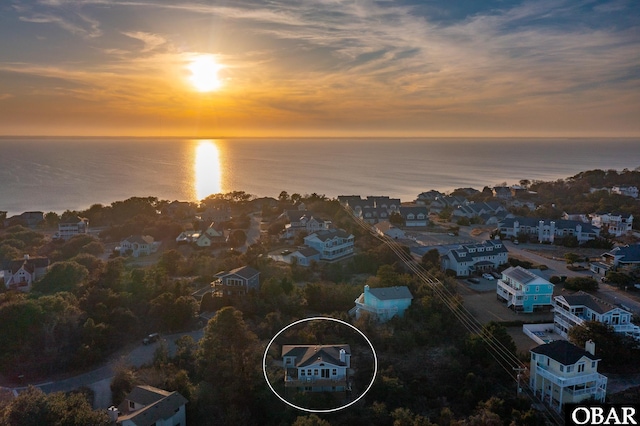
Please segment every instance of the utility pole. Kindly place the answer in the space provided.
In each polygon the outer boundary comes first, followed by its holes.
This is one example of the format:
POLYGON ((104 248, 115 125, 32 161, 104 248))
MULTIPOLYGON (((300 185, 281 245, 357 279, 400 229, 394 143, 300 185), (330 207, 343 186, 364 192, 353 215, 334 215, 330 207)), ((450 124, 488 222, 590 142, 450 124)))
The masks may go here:
POLYGON ((522 390, 520 385, 520 381, 522 377, 521 371, 522 372, 523 372, 527 370, 527 368, 515 368, 514 366, 513 371, 514 369, 517 373, 516 378, 517 376, 517 396, 519 396, 522 390))

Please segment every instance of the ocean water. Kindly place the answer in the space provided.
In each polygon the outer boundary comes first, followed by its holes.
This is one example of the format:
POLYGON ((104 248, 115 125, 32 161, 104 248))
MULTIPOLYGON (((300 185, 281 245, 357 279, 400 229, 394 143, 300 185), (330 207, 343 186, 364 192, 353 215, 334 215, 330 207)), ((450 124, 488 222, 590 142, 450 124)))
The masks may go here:
POLYGON ((522 179, 549 180, 565 178, 590 169, 634 169, 640 166, 640 139, 452 139, 313 139, 204 139, 100 138, 0 138, 0 209, 12 215, 31 210, 63 212, 68 209, 85 209, 96 203, 105 204, 135 196, 155 196, 161 199, 197 201, 212 193, 240 190, 258 196, 277 196, 282 191, 304 194, 323 194, 331 198, 341 195, 387 195, 411 202, 422 191, 433 189, 447 192, 460 187, 482 188, 502 183, 513 184, 522 179))

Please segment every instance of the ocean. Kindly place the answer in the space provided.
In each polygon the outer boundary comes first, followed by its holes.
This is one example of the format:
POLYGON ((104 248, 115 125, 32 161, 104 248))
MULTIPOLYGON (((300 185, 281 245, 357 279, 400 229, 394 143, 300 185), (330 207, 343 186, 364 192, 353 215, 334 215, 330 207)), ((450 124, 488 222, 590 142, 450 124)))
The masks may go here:
POLYGON ((11 215, 32 210, 60 212, 85 209, 94 204, 107 204, 134 196, 154 196, 165 200, 197 201, 213 193, 239 190, 258 196, 277 196, 282 192, 305 194, 317 193, 332 198, 342 195, 386 195, 410 201, 423 191, 434 189, 445 192, 461 187, 481 188, 503 183, 514 184, 522 180, 554 180, 568 177, 590 169, 634 169, 640 166, 640 139, 571 138, 545 139, 434 138, 416 139, 367 138, 349 139, 174 139, 140 138, 10 138, 0 138, 0 209, 11 215))

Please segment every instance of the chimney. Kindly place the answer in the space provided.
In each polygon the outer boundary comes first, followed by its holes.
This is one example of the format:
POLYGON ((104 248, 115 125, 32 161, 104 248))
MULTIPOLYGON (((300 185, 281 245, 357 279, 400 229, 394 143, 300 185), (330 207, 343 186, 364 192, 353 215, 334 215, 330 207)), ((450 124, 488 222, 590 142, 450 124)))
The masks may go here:
POLYGON ((108 411, 108 415, 110 419, 112 422, 116 422, 118 417, 118 410, 115 406, 111 406, 106 410, 108 411))
POLYGON ((346 351, 344 349, 340 349, 340 361, 344 363, 345 361, 346 363, 346 351))
POLYGON ((591 340, 589 340, 585 342, 585 350, 591 354, 595 356, 595 343, 591 340))
POLYGON ((29 260, 30 258, 29 254, 25 254, 24 256, 24 260, 29 260))
POLYGON ((370 285, 365 285, 364 287, 364 291, 365 293, 369 292, 370 287, 368 286, 370 285))

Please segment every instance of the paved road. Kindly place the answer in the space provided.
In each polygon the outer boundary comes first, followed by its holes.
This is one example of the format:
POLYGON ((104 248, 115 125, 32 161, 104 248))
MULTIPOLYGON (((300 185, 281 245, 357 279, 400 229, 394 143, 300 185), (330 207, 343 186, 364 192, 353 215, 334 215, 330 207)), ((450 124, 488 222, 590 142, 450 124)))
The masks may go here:
MULTIPOLYGON (((148 345, 140 345, 123 357, 116 357, 110 360, 107 365, 98 368, 92 371, 68 378, 55 381, 51 381, 33 385, 48 393, 61 391, 66 392, 85 386, 93 389, 95 393, 95 397, 94 408, 108 408, 111 404, 111 393, 109 387, 111 380, 114 375, 114 370, 117 364, 123 361, 127 365, 138 367, 152 362, 154 353, 160 343, 158 342, 148 345)), ((175 341, 182 336, 189 335, 197 342, 203 337, 204 329, 194 331, 164 336, 162 340, 167 344, 170 355, 174 355, 176 348, 175 341)), ((21 387, 12 389, 15 393, 25 389, 25 387, 21 387)))

